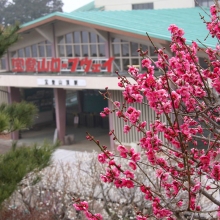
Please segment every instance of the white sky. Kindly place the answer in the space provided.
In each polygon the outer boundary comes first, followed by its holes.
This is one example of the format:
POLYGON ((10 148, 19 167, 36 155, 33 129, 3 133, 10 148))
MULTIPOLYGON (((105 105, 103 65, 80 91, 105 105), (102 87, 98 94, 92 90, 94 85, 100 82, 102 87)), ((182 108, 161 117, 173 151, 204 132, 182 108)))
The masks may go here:
POLYGON ((63 0, 64 5, 63 7, 63 11, 66 12, 70 12, 88 3, 92 1, 93 0, 63 0))

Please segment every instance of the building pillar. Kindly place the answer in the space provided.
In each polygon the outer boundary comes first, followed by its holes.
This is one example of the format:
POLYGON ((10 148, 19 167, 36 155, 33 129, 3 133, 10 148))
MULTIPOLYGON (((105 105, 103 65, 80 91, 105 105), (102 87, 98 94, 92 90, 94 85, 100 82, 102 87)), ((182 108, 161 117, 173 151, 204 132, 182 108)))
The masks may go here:
POLYGON ((64 143, 64 138, 66 134, 66 90, 65 90, 61 88, 54 88, 55 107, 56 122, 56 126, 57 130, 58 138, 61 142, 63 145, 64 143))
POLYGON ((107 32, 107 41, 105 43, 105 51, 106 55, 105 53, 106 58, 110 58, 110 45, 111 41, 110 34, 111 33, 107 32))
POLYGON ((9 53, 7 50, 6 59, 6 71, 10 71, 10 58, 9 53))
MULTIPOLYGON (((21 102, 21 97, 19 88, 13 87, 8 87, 8 92, 9 104, 11 104, 15 102, 21 102)), ((19 131, 13 131, 15 132, 11 132, 11 139, 14 140, 18 140, 19 138, 19 131)))
POLYGON ((56 46, 56 39, 55 30, 55 26, 53 22, 52 25, 52 31, 53 35, 52 48, 52 57, 57 57, 56 46))

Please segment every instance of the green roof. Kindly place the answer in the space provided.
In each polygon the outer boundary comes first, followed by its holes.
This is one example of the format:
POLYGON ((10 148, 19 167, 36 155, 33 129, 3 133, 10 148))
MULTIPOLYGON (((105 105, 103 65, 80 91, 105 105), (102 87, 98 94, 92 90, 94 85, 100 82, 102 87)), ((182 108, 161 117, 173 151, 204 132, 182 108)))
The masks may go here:
POLYGON ((167 29, 170 24, 175 24, 181 28, 183 28, 185 32, 185 38, 187 39, 187 43, 191 43, 194 39, 195 42, 198 39, 206 45, 212 47, 216 45, 217 41, 210 36, 209 35, 205 42, 203 41, 207 36, 208 32, 206 26, 200 18, 200 14, 204 16, 207 21, 209 20, 208 16, 198 7, 193 8, 171 9, 145 10, 119 11, 78 11, 70 13, 63 13, 59 12, 53 13, 30 22, 25 24, 21 26, 21 28, 29 26, 42 21, 55 15, 61 17, 88 23, 89 24, 94 24, 100 26, 123 31, 140 35, 146 36, 146 31, 151 37, 171 41, 170 34, 167 29))
POLYGON ((103 7, 96 8, 95 5, 94 1, 93 1, 89 3, 69 13, 81 12, 90 11, 97 11, 102 10, 105 8, 103 7))

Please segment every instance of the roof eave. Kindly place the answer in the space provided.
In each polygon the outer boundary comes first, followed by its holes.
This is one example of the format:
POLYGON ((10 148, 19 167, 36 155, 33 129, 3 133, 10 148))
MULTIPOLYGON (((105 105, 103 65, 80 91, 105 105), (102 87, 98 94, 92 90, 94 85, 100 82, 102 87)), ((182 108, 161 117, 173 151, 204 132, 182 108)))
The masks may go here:
MULTIPOLYGON (((104 26, 86 22, 84 21, 80 21, 75 19, 67 18, 56 14, 41 21, 22 27, 21 28, 18 32, 18 33, 22 33, 27 31, 52 22, 57 21, 61 21, 84 26, 92 28, 101 30, 118 34, 125 35, 131 37, 137 38, 143 40, 148 40, 148 37, 145 35, 137 34, 130 32, 125 31, 104 26)), ((158 38, 152 37, 150 38, 155 42, 163 44, 165 44, 169 42, 170 41, 158 38)))
POLYGON ((54 15, 52 15, 52 16, 41 21, 37 22, 34 23, 23 27, 21 25, 20 31, 19 29, 18 33, 22 33, 27 31, 38 27, 48 23, 52 22, 56 20, 59 20, 60 16, 54 15))

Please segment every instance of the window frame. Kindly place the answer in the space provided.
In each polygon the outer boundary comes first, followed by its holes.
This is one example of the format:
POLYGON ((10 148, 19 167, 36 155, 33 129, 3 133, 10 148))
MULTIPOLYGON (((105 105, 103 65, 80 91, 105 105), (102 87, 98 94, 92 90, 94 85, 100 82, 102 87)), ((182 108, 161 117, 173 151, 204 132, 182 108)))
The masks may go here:
POLYGON ((154 9, 154 2, 149 2, 147 3, 142 3, 132 4, 132 10, 149 10, 154 9))
POLYGON ((201 7, 199 6, 204 7, 209 7, 214 4, 213 0, 197 0, 198 3, 195 2, 195 7, 201 7), (206 3, 206 5, 202 5, 205 3, 206 3))
POLYGON ((12 51, 10 51, 10 57, 13 58, 20 58, 18 57, 25 58, 30 58, 28 57, 37 58, 43 58, 40 55, 40 49, 39 49, 41 46, 44 52, 44 56, 43 57, 48 58, 52 58, 52 43, 45 40, 31 45, 27 45, 26 47, 20 48, 16 50, 12 51), (38 56, 34 56, 33 47, 37 48, 36 49, 36 55, 38 56), (50 46, 51 56, 48 56, 48 49, 50 46), (27 50, 28 47, 29 49, 30 56, 27 56, 26 50, 27 50), (19 56, 19 51, 22 51, 23 55, 24 56, 19 56))
MULTIPOLYGON (((111 34, 110 51, 111 56, 115 58, 115 60, 113 63, 113 71, 116 71, 127 72, 128 68, 124 69, 124 66, 125 60, 129 60, 128 65, 133 65, 138 68, 139 68, 140 71, 144 71, 146 70, 141 67, 141 63, 142 57, 139 56, 138 51, 135 56, 133 52, 132 53, 132 49, 131 45, 134 44, 135 44, 138 46, 136 50, 144 46, 149 52, 154 51, 153 46, 145 43, 139 42, 141 41, 137 42, 132 41, 132 39, 126 39, 122 37, 124 36, 112 35, 111 34), (129 55, 127 56, 123 56, 122 46, 123 44, 127 44, 128 46, 129 55), (115 56, 113 47, 114 47, 115 44, 117 49, 119 49, 119 54, 116 55, 118 56, 115 56), (133 63, 137 61, 138 59, 139 63, 139 64, 134 65, 133 63), (116 39, 117 41, 114 40, 116 39), (119 67, 120 69, 117 68, 119 67)), ((158 56, 157 54, 152 52, 150 55, 152 59, 156 59, 158 56)), ((155 70, 157 71, 156 67, 155 70)))
POLYGON ((76 57, 82 58, 85 57, 96 58, 100 58, 107 57, 105 46, 107 42, 98 34, 94 32, 85 30, 76 30, 65 34, 61 36, 58 36, 57 39, 61 38, 65 39, 60 43, 58 41, 57 46, 58 56, 62 58, 63 57, 69 57, 66 49, 67 47, 65 46, 71 46, 72 48, 72 57, 76 57), (72 41, 73 39, 72 43, 67 43, 66 40, 66 35, 68 35, 71 34, 73 38, 72 41), (59 53, 59 48, 60 46, 64 46, 64 53, 63 55, 59 53), (78 36, 79 38, 76 43, 74 40, 74 36, 78 36), (103 50, 103 46, 104 47, 104 51, 105 53, 101 55, 101 51, 103 52, 100 48, 102 47, 103 50), (86 42, 83 42, 83 33, 85 37, 86 35, 86 42), (87 48, 87 53, 83 54, 83 49, 87 48), (80 49, 78 50, 77 48, 77 51, 80 53, 76 55, 76 47, 80 49), (96 52, 97 53, 92 53, 93 51, 94 48, 96 52), (90 48, 93 47, 93 49, 90 48))

